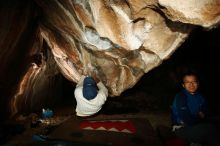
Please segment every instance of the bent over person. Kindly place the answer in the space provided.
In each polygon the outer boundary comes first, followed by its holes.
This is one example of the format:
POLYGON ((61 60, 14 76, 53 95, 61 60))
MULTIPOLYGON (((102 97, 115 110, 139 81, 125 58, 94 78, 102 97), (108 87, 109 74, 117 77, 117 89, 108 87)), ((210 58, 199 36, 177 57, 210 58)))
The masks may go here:
POLYGON ((108 90, 100 80, 96 78, 94 79, 93 77, 89 76, 81 76, 81 78, 77 85, 76 86, 74 94, 76 99, 77 104, 76 107, 76 115, 82 117, 83 117, 91 116, 99 112, 106 100, 108 95, 108 90))
POLYGON ((192 72, 188 72, 183 76, 182 83, 183 90, 181 91, 175 96, 172 107, 172 118, 173 130, 174 132, 177 136, 186 140, 190 143, 206 143, 210 146, 220 146, 219 136, 219 132, 216 128, 216 126, 206 121, 208 114, 207 105, 204 97, 197 91, 199 86, 198 78, 197 78, 196 74, 192 72))

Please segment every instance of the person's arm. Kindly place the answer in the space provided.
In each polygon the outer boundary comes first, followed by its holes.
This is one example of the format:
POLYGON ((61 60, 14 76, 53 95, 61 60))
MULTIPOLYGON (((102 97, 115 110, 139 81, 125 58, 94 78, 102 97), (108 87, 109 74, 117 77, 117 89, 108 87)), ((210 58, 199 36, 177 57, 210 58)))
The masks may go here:
POLYGON ((208 107, 205 99, 202 95, 201 97, 200 110, 200 112, 198 114, 201 119, 203 119, 207 116, 208 112, 208 107))
POLYGON ((177 104, 177 100, 178 96, 179 95, 175 96, 172 106, 172 119, 173 125, 184 125, 184 123, 179 114, 178 109, 179 108, 177 104))
POLYGON ((108 90, 105 86, 100 80, 94 72, 92 76, 95 81, 96 81, 98 89, 99 89, 98 94, 100 94, 105 97, 109 96, 108 95, 108 90))
POLYGON ((171 112, 172 120, 172 130, 173 132, 178 129, 184 127, 184 123, 181 119, 177 109, 178 108, 177 105, 176 99, 178 97, 176 96, 173 102, 172 107, 172 114, 171 112))
POLYGON ((108 90, 102 82, 100 81, 97 85, 97 86, 99 89, 97 96, 95 99, 97 101, 97 105, 101 105, 104 104, 107 98, 108 94, 108 90))
POLYGON ((101 92, 106 96, 108 96, 108 90, 102 82, 101 81, 97 84, 97 88, 98 87, 100 92, 101 92))

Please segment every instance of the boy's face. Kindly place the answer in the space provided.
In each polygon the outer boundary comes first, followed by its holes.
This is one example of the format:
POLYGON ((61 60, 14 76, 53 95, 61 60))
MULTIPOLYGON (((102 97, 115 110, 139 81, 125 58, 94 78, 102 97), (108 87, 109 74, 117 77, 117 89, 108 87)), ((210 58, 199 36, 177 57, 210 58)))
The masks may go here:
POLYGON ((193 75, 188 75, 184 77, 183 80, 183 85, 182 83, 183 88, 185 88, 189 93, 193 94, 197 91, 198 87, 198 83, 197 78, 193 75))

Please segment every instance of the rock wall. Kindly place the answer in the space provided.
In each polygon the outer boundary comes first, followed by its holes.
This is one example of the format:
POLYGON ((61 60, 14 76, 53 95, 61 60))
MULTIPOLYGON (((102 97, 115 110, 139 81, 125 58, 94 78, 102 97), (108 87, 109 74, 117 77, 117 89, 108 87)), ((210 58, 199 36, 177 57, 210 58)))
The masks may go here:
POLYGON ((170 21, 162 16, 159 12, 159 8, 153 3, 142 5, 143 7, 132 5, 135 2, 119 1, 100 1, 94 0, 86 1, 70 1, 66 2, 56 1, 42 1, 38 0, 37 3, 42 9, 42 20, 40 24, 41 36, 44 38, 51 49, 55 59, 62 73, 70 80, 77 82, 82 74, 91 74, 92 72, 96 72, 98 77, 103 81, 108 88, 111 96, 115 96, 119 95, 125 90, 133 87, 143 74, 160 64, 164 59, 168 58, 175 49, 184 41, 191 29, 188 25, 170 21))

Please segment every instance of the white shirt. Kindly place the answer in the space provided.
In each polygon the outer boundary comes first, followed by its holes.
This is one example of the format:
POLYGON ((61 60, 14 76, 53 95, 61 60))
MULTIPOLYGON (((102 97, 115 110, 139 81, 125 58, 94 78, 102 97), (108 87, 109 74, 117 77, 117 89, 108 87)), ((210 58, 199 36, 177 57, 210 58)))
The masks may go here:
POLYGON ((82 93, 83 88, 83 84, 85 77, 86 76, 82 76, 80 80, 76 86, 76 88, 74 94, 77 102, 76 109, 76 115, 79 116, 85 117, 86 116, 90 116, 96 113, 101 109, 103 104, 104 104, 106 100, 108 95, 108 91, 107 89, 102 82, 100 82, 97 84, 98 90, 99 88, 97 95, 94 99, 90 100, 87 100, 87 99, 83 97, 83 91, 82 93))

